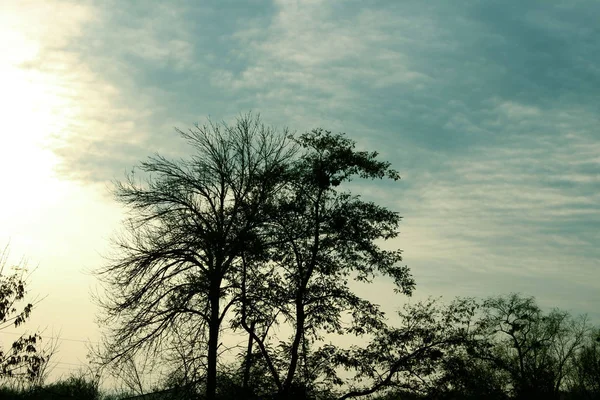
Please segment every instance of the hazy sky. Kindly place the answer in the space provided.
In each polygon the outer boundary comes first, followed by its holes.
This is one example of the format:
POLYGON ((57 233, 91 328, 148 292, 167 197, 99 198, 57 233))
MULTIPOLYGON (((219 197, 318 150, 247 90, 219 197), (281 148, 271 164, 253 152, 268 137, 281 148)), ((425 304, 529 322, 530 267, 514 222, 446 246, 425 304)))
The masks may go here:
MULTIPOLYGON (((403 175, 400 183, 369 186, 370 197, 396 210, 404 217, 398 242, 417 281, 416 298, 443 295, 484 296, 515 291, 536 296, 544 307, 556 306, 577 313, 588 313, 593 321, 600 322, 600 35, 600 3, 596 0, 553 0, 229 1, 51 1, 5 0, 0 2, 0 183, 0 247, 10 240, 13 258, 26 256, 35 270, 30 293, 48 296, 33 314, 29 327, 48 327, 47 336, 60 331, 64 339, 98 339, 90 293, 96 283, 89 271, 99 266, 122 216, 110 195, 111 180, 122 178, 139 160, 157 151, 167 155, 185 154, 186 149, 173 130, 211 119, 230 121, 246 111, 260 112, 265 123, 301 132, 318 127, 345 132, 363 147, 379 151, 403 175)), ((65 371, 86 360, 84 343, 64 340, 61 347, 59 370, 65 371)), ((389 283, 378 282, 374 298, 391 310, 406 299, 386 293, 389 283)), ((0 332, 0 342, 14 337, 0 332)))

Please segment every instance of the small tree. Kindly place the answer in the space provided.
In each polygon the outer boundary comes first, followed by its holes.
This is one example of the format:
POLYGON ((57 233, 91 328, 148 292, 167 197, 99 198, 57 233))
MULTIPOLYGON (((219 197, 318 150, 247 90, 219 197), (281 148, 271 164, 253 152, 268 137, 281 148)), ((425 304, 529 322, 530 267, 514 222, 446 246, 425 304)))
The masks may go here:
POLYGON ((387 326, 377 331, 367 346, 354 346, 349 349, 341 349, 336 346, 328 345, 321 356, 322 362, 330 363, 329 379, 337 380, 348 388, 337 399, 342 400, 370 395, 382 391, 399 390, 409 393, 421 395, 436 396, 441 392, 446 383, 443 376, 447 361, 463 350, 468 344, 474 316, 477 305, 472 299, 458 299, 447 305, 442 305, 436 300, 430 299, 413 305, 407 304, 397 313, 400 318, 397 326, 387 326), (353 372, 351 376, 341 379, 337 372, 340 367, 353 372))
MULTIPOLYGON (((16 328, 25 323, 30 316, 34 304, 30 302, 25 304, 26 288, 25 266, 24 261, 12 267, 12 271, 7 271, 9 254, 7 245, 0 254, 0 330, 4 330, 12 326, 16 328)), ((33 382, 40 375, 40 369, 45 359, 38 351, 38 345, 42 338, 38 334, 28 335, 24 334, 11 344, 10 349, 0 348, 0 378, 8 378, 33 382)))
POLYGON ((49 339, 44 346, 39 352, 42 358, 39 368, 37 376, 29 382, 31 386, 36 387, 44 386, 57 365, 57 364, 54 360, 58 352, 60 345, 60 333, 56 334, 56 335, 52 333, 49 339))

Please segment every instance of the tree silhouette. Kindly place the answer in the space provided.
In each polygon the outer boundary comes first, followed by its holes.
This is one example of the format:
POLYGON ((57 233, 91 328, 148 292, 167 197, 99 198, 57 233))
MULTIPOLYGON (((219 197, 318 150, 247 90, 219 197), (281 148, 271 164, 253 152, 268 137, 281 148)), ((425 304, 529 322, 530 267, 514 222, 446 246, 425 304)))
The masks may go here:
MULTIPOLYGON (((0 331, 11 326, 18 327, 25 323, 30 316, 34 304, 30 302, 17 309, 17 305, 25 300, 26 293, 25 265, 21 263, 13 267, 11 272, 5 271, 8 267, 8 260, 9 254, 8 245, 0 253, 0 331)), ((39 352, 37 346, 42 339, 37 333, 32 335, 22 335, 12 343, 9 349, 0 348, 0 377, 7 378, 25 379, 32 382, 38 378, 42 366, 45 360, 44 356, 39 352)))
POLYGON ((600 329, 597 328, 590 331, 585 340, 580 352, 578 352, 572 361, 570 373, 567 377, 570 390, 580 398, 585 399, 600 399, 600 329))
POLYGON ((458 299, 446 306, 440 304, 437 300, 430 299, 413 305, 407 304, 398 313, 400 320, 397 326, 388 326, 377 331, 367 346, 355 346, 346 350, 341 350, 333 346, 326 358, 335 366, 356 372, 344 381, 348 389, 337 399, 342 400, 365 396, 392 388, 400 389, 412 393, 432 396, 437 394, 441 385, 439 376, 445 366, 445 360, 466 345, 477 304, 471 299, 458 299))
POLYGON ((390 163, 377 160, 377 152, 355 151, 355 143, 342 135, 318 129, 302 135, 296 140, 302 151, 292 164, 292 175, 288 185, 275 196, 270 221, 262 229, 259 246, 264 251, 244 256, 241 283, 241 302, 234 325, 241 325, 251 337, 250 349, 255 342, 281 398, 288 398, 301 387, 309 388, 317 375, 311 362, 313 348, 326 333, 344 335, 360 335, 374 332, 384 326, 383 314, 376 305, 356 295, 348 285, 351 280, 371 282, 375 275, 391 277, 398 291, 410 295, 415 286, 407 267, 399 265, 401 255, 399 250, 383 250, 378 242, 396 237, 400 217, 394 212, 372 202, 364 201, 346 189, 345 184, 353 179, 399 179, 398 173, 390 167, 390 163), (269 333, 269 328, 274 324, 287 326, 292 332, 290 340, 280 340, 269 333), (345 316, 351 318, 348 324, 342 323, 345 316))
POLYGON ((518 398, 558 398, 563 387, 565 377, 575 356, 581 348, 589 328, 585 318, 575 319, 565 312, 555 309, 546 314, 541 310, 532 297, 524 297, 514 293, 509 295, 489 298, 482 303, 482 316, 478 323, 478 332, 481 346, 472 353, 478 358, 487 361, 497 370, 509 374, 513 395, 518 398))
POLYGON ((97 272, 105 285, 108 294, 99 300, 105 311, 103 322, 115 327, 108 337, 104 361, 109 362, 133 355, 141 350, 157 350, 183 320, 199 331, 207 330, 206 379, 206 394, 208 399, 215 398, 219 334, 226 313, 234 303, 238 260, 256 234, 255 230, 262 224, 268 199, 280 190, 286 173, 287 162, 294 153, 294 147, 289 145, 286 132, 280 134, 262 124, 258 118, 249 114, 239 118, 233 126, 222 124, 197 125, 188 132, 178 131, 195 152, 189 159, 172 161, 158 155, 151 157, 138 167, 149 176, 142 183, 132 173, 125 182, 117 182, 116 199, 128 208, 129 216, 126 222, 127 233, 117 240, 118 252, 108 264, 97 272))

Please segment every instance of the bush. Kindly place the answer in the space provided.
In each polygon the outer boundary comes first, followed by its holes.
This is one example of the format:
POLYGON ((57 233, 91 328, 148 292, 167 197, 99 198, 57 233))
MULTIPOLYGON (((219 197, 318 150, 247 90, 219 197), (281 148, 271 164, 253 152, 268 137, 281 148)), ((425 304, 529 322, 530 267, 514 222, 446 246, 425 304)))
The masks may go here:
POLYGON ((31 400, 100 400, 101 398, 97 383, 91 380, 81 376, 73 376, 64 380, 41 387, 37 387, 21 393, 20 396, 14 397, 14 399, 31 400))

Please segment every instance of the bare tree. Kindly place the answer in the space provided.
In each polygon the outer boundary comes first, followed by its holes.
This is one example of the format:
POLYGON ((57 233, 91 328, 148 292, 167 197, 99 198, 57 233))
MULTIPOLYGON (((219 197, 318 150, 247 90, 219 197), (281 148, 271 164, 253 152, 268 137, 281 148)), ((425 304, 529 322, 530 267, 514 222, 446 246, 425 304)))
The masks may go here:
POLYGON ((257 227, 263 224, 269 200, 281 187, 287 172, 286 167, 295 150, 289 143, 286 130, 281 134, 262 124, 258 118, 249 114, 239 118, 234 125, 220 124, 197 125, 187 132, 177 130, 195 152, 190 158, 173 161, 156 154, 141 164, 139 169, 148 175, 144 181, 136 181, 134 174, 116 185, 116 199, 129 209, 125 234, 116 241, 118 251, 108 264, 97 272, 106 289, 106 295, 99 300, 105 312, 101 322, 114 329, 109 333, 104 362, 136 354, 143 349, 151 354, 167 345, 172 329, 185 321, 196 320, 207 329, 206 392, 208 400, 215 397, 219 336, 223 320, 235 300, 235 279, 241 253, 254 243, 257 227))
POLYGON ((147 378, 148 378, 148 374, 152 369, 153 360, 141 357, 135 359, 129 354, 123 357, 116 362, 109 366, 109 372, 112 377, 121 384, 123 389, 128 393, 136 395, 144 395, 149 388, 147 378))
POLYGON ((43 358, 37 375, 31 382, 31 386, 43 386, 48 380, 57 365, 55 358, 57 354, 61 343, 60 340, 60 333, 57 335, 51 334, 50 337, 44 337, 46 340, 43 348, 40 352, 43 358))

